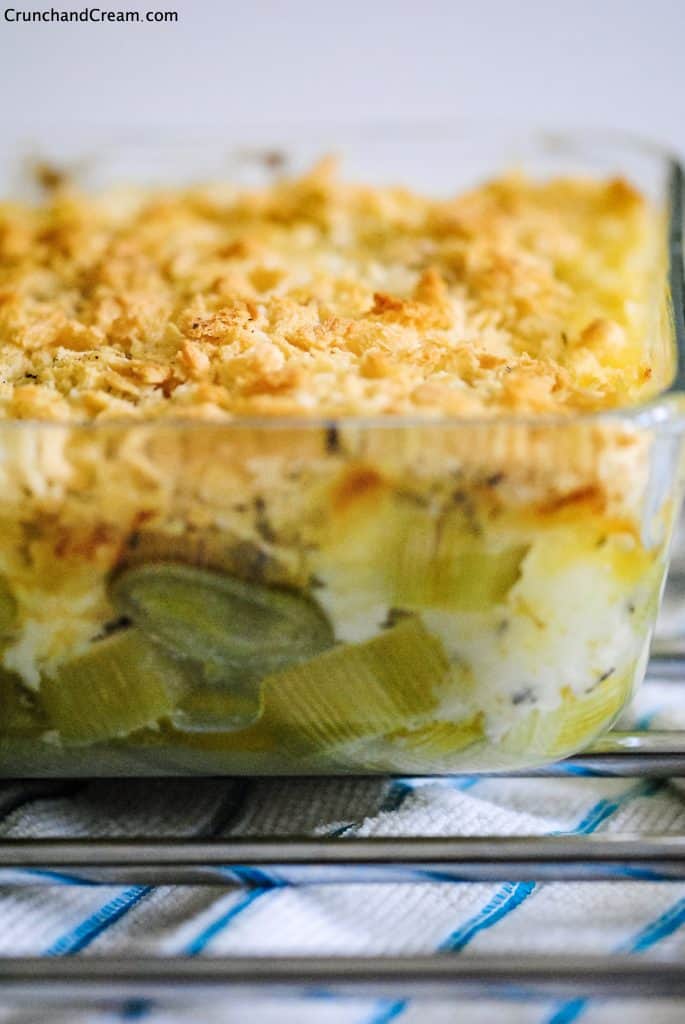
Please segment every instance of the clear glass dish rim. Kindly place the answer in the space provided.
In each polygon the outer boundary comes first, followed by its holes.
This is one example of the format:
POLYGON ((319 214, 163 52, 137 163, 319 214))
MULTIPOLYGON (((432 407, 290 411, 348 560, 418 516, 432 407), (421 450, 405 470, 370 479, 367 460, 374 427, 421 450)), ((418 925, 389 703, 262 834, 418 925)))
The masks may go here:
MULTIPOLYGON (((645 429, 658 427, 685 433, 685 270, 683 234, 685 227, 685 166, 675 152, 651 140, 621 132, 600 129, 556 130, 541 128, 516 129, 506 124, 507 136, 532 144, 570 146, 597 143, 609 144, 660 158, 667 174, 667 201, 668 303, 675 347, 675 368, 670 384, 646 402, 613 408, 572 414, 514 414, 483 416, 386 414, 382 415, 244 416, 223 419, 168 416, 149 418, 132 416, 68 421, 41 419, 0 419, 0 433, 32 430, 73 433, 104 433, 118 430, 198 432, 209 430, 216 432, 258 431, 271 432, 318 432, 332 428, 365 431, 468 430, 502 428, 555 429, 621 423, 645 429)), ((466 131, 492 136, 493 123, 459 121, 404 124, 390 121, 375 124, 326 126, 343 143, 353 137, 357 144, 371 138, 402 143, 414 139, 432 139, 466 131)), ((97 144, 99 157, 114 150, 137 147, 149 151, 167 148, 186 149, 207 140, 206 134, 180 133, 180 137, 167 131, 159 137, 126 132, 97 144)), ((264 136, 269 130, 269 125, 256 129, 239 126, 240 134, 227 141, 227 151, 237 153, 266 149, 264 136)), ((313 126, 290 126, 285 137, 283 124, 269 135, 271 148, 313 140, 313 126)))

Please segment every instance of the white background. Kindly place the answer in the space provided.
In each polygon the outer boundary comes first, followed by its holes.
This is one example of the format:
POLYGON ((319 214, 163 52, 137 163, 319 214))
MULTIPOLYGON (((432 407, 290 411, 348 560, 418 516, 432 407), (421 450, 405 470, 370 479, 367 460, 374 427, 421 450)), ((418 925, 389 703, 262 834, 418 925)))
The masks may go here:
MULTIPOLYGON (((681 0, 563 0, 508 2, 501 0, 377 0, 300 0, 237 2, 170 0, 87 0, 93 7, 178 9, 178 25, 64 25, 8 24, 2 15, 9 2, 26 10, 50 7, 50 1, 0 0, 0 99, 3 145, 69 132, 97 134, 173 126, 180 133, 209 126, 233 135, 240 124, 295 122, 423 121, 455 116, 494 116, 528 124, 559 127, 597 126, 628 129, 685 150, 685 2, 681 0)), ((56 9, 80 9, 85 0, 51 0, 56 9)))

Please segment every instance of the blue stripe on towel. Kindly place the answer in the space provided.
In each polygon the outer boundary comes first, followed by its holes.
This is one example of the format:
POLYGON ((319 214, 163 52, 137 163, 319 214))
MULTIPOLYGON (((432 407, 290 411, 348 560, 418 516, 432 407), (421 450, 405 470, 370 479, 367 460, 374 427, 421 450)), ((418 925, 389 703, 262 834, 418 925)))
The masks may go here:
MULTIPOLYGON (((68 955, 80 952, 92 943, 101 934, 114 924, 153 890, 153 886, 135 886, 122 892, 58 939, 46 950, 44 955, 53 956, 68 955)), ((214 813, 210 828, 210 834, 215 834, 222 830, 240 808, 244 799, 247 788, 243 786, 230 792, 229 796, 233 799, 233 806, 227 806, 226 796, 222 799, 214 813)), ((51 873, 56 881, 60 881, 64 884, 91 884, 72 875, 51 873)), ((261 876, 262 885, 267 878, 266 874, 261 876)), ((278 885, 278 880, 274 880, 269 884, 278 885)))
POLYGON ((668 937, 680 928, 685 922, 685 898, 681 898, 674 905, 645 927, 631 940, 617 948, 616 953, 640 953, 650 948, 663 939, 668 937))
MULTIPOLYGON (((536 883, 529 882, 514 884, 509 882, 504 884, 480 912, 461 926, 441 944, 440 949, 458 951, 478 932, 495 924, 522 903, 534 890, 536 883)), ((592 834, 610 817, 629 802, 642 796, 651 796, 665 785, 661 780, 646 779, 630 787, 612 800, 604 798, 593 805, 574 828, 570 832, 560 834, 592 834)))
MULTIPOLYGON (((681 898, 671 907, 652 922, 647 925, 631 939, 618 945, 613 952, 620 954, 633 954, 643 952, 651 948, 661 940, 668 937, 678 930, 685 922, 685 898, 681 898)), ((586 998, 577 998, 560 1005, 547 1020, 545 1024, 571 1024, 579 1018, 591 1001, 586 998)))
POLYGON ((387 1024, 398 1017, 406 1008, 408 1004, 408 1000, 394 1002, 386 1001, 379 1005, 374 1016, 367 1024, 387 1024))
MULTIPOLYGON (((406 799, 416 790, 414 780, 398 778, 392 781, 381 803, 378 807, 376 813, 386 813, 398 811, 406 799)), ((363 820, 354 820, 337 825, 325 833, 328 838, 340 838, 352 835, 363 825, 363 820)))
POLYGON ((605 771, 598 769, 593 769, 586 766, 562 762, 557 763, 556 769, 565 775, 595 777, 605 777, 605 771))
POLYGON ((457 790, 466 791, 474 787, 483 780, 483 776, 477 775, 461 776, 457 779, 453 780, 453 785, 457 790))
MULTIPOLYGON (((520 883, 509 882, 502 886, 480 912, 468 920, 459 928, 450 934, 438 947, 441 952, 460 952, 479 932, 491 927, 518 907, 533 891, 536 884, 532 882, 520 883)), ((390 1003, 386 1001, 378 1007, 368 1024, 386 1024, 400 1015, 409 1006, 409 1000, 401 1000, 390 1003)))
POLYGON ((536 883, 532 882, 525 882, 517 883, 507 882, 498 890, 492 898, 479 912, 450 934, 439 946, 440 951, 460 952, 478 933, 491 927, 498 923, 521 905, 535 889, 536 883))
POLYGON ((654 719, 658 716, 662 709, 661 706, 653 708, 642 715, 635 723, 635 730, 642 731, 649 730, 652 724, 654 719))
POLYGON ((415 784, 409 779, 396 779, 391 784, 380 806, 379 811, 381 813, 393 812, 399 810, 407 798, 415 792, 415 784))
POLYGON ((101 883, 80 876, 48 869, 25 869, 25 874, 37 879, 43 879, 53 884, 59 884, 67 886, 90 887, 99 887, 101 883))
POLYGON ((221 932, 237 917, 263 895, 273 889, 253 889, 245 894, 224 913, 209 925, 189 943, 184 952, 188 956, 194 956, 202 952, 215 936, 221 932))
POLYGON ((394 780, 389 788, 384 800, 379 809, 380 812, 392 812, 400 809, 408 797, 414 794, 418 789, 427 784, 462 791, 469 790, 483 780, 484 776, 480 775, 455 775, 434 778, 427 780, 423 777, 413 778, 403 778, 394 780))
POLYGON ((589 1000, 581 998, 577 998, 567 1002, 559 1007, 548 1020, 546 1024, 570 1024, 577 1019, 587 1005, 589 1000))
MULTIPOLYGON (((480 912, 468 920, 447 938, 438 948, 442 951, 459 952, 481 931, 498 923, 521 905, 536 889, 537 883, 509 883, 504 884, 480 912)), ((604 798, 594 804, 575 827, 567 833, 552 833, 557 834, 592 834, 610 817, 633 799, 652 795, 663 787, 663 781, 648 779, 635 784, 613 799, 604 798)), ((367 1024, 385 1024, 399 1016, 409 1004, 409 999, 390 1003, 384 1002, 367 1024)), ((570 1024, 576 1017, 550 1019, 546 1024, 570 1024)))
MULTIPOLYGON (((416 778, 399 778, 392 781, 379 808, 377 813, 392 813, 400 810, 408 798, 414 794, 425 781, 423 777, 416 778)), ((447 776, 430 780, 427 784, 443 786, 452 789, 464 791, 472 788, 482 780, 482 776, 475 775, 467 776, 447 776)), ((327 835, 331 838, 340 838, 354 834, 364 822, 352 821, 331 830, 327 835)), ((440 881, 446 879, 436 872, 416 871, 416 877, 428 880, 440 881)), ((453 876, 446 876, 447 880, 454 881, 453 876)))
POLYGON ((249 866, 234 866, 228 870, 234 876, 243 884, 253 888, 266 889, 284 887, 287 883, 275 875, 271 874, 260 868, 249 866))
POLYGON ((128 1021, 141 1020, 150 1012, 151 1005, 148 1000, 134 999, 128 1002, 122 1007, 120 1016, 122 1020, 128 1021))
POLYGON ((585 835, 592 834, 602 824, 626 804, 636 798, 651 796, 663 788, 663 781, 656 779, 645 779, 632 786, 616 797, 612 798, 603 798, 592 807, 570 834, 585 835))
POLYGON ((104 905, 74 928, 64 934, 54 942, 45 950, 44 955, 49 956, 71 955, 81 951, 137 904, 152 890, 150 886, 135 886, 123 892, 104 905))

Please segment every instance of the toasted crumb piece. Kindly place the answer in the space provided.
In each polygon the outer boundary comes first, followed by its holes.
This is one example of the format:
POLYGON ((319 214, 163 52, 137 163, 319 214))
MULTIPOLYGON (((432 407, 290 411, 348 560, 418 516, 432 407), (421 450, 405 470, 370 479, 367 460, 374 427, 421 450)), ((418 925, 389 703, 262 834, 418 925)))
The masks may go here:
POLYGON ((386 415, 473 416, 603 409, 633 403, 665 387, 671 367, 655 346, 650 294, 658 258, 658 215, 627 182, 563 178, 537 183, 513 174, 444 201, 397 188, 372 188, 341 182, 330 160, 303 176, 254 191, 219 185, 175 191, 121 191, 90 197, 56 187, 39 207, 0 205, 0 418, 78 420, 97 418, 386 415))

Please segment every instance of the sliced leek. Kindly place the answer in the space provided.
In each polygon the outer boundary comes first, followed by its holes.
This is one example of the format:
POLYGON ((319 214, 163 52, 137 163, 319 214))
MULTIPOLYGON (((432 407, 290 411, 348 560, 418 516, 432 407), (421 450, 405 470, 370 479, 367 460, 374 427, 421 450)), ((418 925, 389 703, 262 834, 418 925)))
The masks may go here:
POLYGON ((345 758, 356 767, 370 771, 401 772, 413 772, 419 774, 449 773, 462 771, 475 750, 484 747, 483 715, 476 714, 457 720, 437 720, 415 729, 402 729, 370 744, 364 744, 344 750, 345 758))
POLYGON ((429 557, 428 551, 421 552, 421 538, 415 538, 414 543, 408 542, 401 550, 401 554, 397 561, 393 590, 394 601, 401 606, 446 608, 456 611, 470 612, 485 611, 503 602, 519 578, 520 568, 528 548, 520 545, 495 551, 487 550, 476 541, 466 550, 450 549, 444 542, 437 545, 429 557))
POLYGON ((450 755, 467 747, 483 738, 483 728, 482 715, 478 714, 458 721, 435 721, 414 730, 401 729, 386 738, 395 745, 399 753, 408 752, 415 755, 425 756, 427 767, 443 756, 450 755))
POLYGON ((171 527, 136 531, 129 539, 122 560, 126 567, 164 563, 178 563, 233 575, 241 579, 270 586, 305 586, 308 579, 301 553, 283 547, 274 552, 273 547, 258 540, 241 540, 227 534, 218 528, 191 530, 180 524, 175 528, 171 527))
POLYGON ((16 618, 16 603, 5 581, 0 576, 0 638, 11 630, 16 618))
POLYGON ((276 735, 288 746, 323 755, 349 743, 390 734, 425 722, 437 705, 439 692, 450 672, 450 666, 441 643, 427 631, 417 617, 402 619, 398 625, 363 643, 342 645, 301 664, 290 667, 264 680, 264 727, 276 735))
POLYGON ((383 608, 436 609, 452 612, 488 612, 505 601, 518 580, 529 546, 510 532, 496 540, 483 534, 461 507, 438 510, 416 505, 396 495, 388 495, 379 508, 359 510, 348 515, 312 556, 314 570, 325 586, 318 595, 334 624, 337 634, 345 639, 365 639, 367 622, 371 631, 379 624, 378 610, 383 608), (364 601, 360 618, 360 600, 364 601))
POLYGON ((247 685, 284 666, 310 658, 332 645, 333 637, 329 623, 318 607, 308 599, 290 592, 271 589, 226 575, 177 563, 165 563, 127 569, 114 583, 111 593, 114 604, 121 612, 175 656, 191 660, 202 665, 205 680, 213 685, 247 685))
POLYGON ((173 711, 186 685, 186 679, 182 670, 174 660, 136 628, 126 628, 102 640, 94 641, 86 651, 65 662, 54 674, 43 678, 40 691, 41 702, 53 728, 57 729, 65 743, 85 743, 125 736, 139 729, 153 724, 173 711))
POLYGON ((10 734, 14 736, 34 736, 45 730, 48 726, 46 721, 39 708, 34 694, 24 688, 17 677, 0 669, 0 726, 3 733, 10 734))
POLYGON ((181 731, 204 733, 221 733, 245 730, 259 720, 263 709, 262 690, 257 686, 249 686, 213 689, 208 687, 199 688, 193 687, 170 717, 172 724, 181 731))

